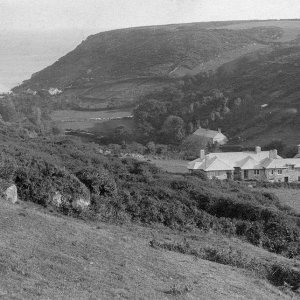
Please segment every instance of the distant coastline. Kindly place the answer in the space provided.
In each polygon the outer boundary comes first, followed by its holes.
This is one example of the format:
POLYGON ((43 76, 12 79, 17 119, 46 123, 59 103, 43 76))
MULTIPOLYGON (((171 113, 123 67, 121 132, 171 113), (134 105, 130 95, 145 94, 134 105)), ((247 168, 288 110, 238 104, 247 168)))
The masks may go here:
POLYGON ((19 31, 5 31, 1 33, 0 38, 0 93, 8 91, 19 84, 23 81, 30 78, 32 74, 52 64, 58 59, 73 49, 83 40, 89 35, 95 33, 95 30, 89 30, 68 29, 68 30, 39 32, 19 31))

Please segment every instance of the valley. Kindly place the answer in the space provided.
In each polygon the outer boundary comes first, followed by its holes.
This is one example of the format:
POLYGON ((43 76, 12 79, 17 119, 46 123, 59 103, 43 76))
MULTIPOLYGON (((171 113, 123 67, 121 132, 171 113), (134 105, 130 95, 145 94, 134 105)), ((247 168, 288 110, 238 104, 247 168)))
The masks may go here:
POLYGON ((0 299, 42 299, 106 300, 114 299, 277 300, 300 299, 300 19, 293 19, 300 13, 300 4, 295 0, 290 3, 251 1, 146 1, 138 0, 16 1, 2 0, 0 4, 0 16, 3 27, 0 40, 0 299))
MULTIPOLYGON (((195 127, 199 119, 202 126, 214 129, 221 127, 233 143, 241 143, 245 146, 256 144, 263 145, 275 139, 281 140, 291 147, 299 138, 298 133, 299 113, 298 93, 296 88, 300 70, 298 65, 300 20, 270 20, 268 21, 249 21, 181 24, 135 28, 109 31, 90 36, 72 51, 47 68, 34 74, 31 79, 24 81, 22 85, 13 89, 15 93, 21 93, 29 89, 33 91, 57 88, 64 92, 54 100, 66 104, 71 113, 75 110, 101 111, 114 109, 120 112, 130 110, 150 97, 163 102, 179 98, 181 102, 179 110, 170 112, 184 119, 186 129, 191 122, 195 127), (204 98, 211 95, 215 89, 222 93, 231 101, 245 101, 251 97, 251 110, 256 111, 255 116, 242 111, 247 105, 231 112, 226 116, 221 113, 223 104, 216 101, 202 111, 198 111, 198 116, 186 116, 187 107, 202 105, 204 98), (269 108, 257 112, 262 104, 268 104, 269 108), (174 90, 177 95, 174 99, 174 90)), ((94 127, 93 132, 103 132, 98 121, 84 120, 76 123, 76 116, 72 122, 60 122, 63 129, 77 129, 86 130, 94 127)), ((136 129, 136 124, 125 123, 131 128, 136 129)), ((54 121, 58 120, 54 113, 54 121)))

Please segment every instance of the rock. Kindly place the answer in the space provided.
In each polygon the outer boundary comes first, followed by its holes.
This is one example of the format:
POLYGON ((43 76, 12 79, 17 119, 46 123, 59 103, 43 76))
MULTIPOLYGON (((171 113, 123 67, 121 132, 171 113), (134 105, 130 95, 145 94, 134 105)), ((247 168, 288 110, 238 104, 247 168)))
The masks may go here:
POLYGON ((12 203, 16 203, 18 200, 17 189, 16 185, 12 184, 14 185, 12 185, 6 189, 3 193, 4 199, 11 202, 12 203))
POLYGON ((61 206, 62 202, 62 196, 57 190, 54 195, 52 197, 51 202, 54 206, 59 207, 61 206))
POLYGON ((83 210, 87 209, 90 205, 90 199, 80 198, 77 199, 72 202, 72 207, 75 209, 79 210, 83 210))

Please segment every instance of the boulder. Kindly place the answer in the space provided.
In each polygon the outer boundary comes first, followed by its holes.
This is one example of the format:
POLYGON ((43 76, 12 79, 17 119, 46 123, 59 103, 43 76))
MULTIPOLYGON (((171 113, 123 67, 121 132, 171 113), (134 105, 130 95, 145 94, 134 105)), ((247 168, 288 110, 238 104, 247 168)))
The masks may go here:
POLYGON ((15 184, 13 184, 5 183, 1 182, 1 198, 12 203, 16 203, 18 200, 17 188, 15 184))
POLYGON ((60 207, 62 203, 62 194, 61 196, 60 192, 56 191, 52 197, 51 201, 51 205, 52 204, 57 207, 60 207))
POLYGON ((81 197, 82 198, 78 198, 74 200, 73 199, 72 206, 73 208, 77 210, 83 210, 87 209, 90 206, 91 202, 90 204, 90 199, 83 198, 81 197))

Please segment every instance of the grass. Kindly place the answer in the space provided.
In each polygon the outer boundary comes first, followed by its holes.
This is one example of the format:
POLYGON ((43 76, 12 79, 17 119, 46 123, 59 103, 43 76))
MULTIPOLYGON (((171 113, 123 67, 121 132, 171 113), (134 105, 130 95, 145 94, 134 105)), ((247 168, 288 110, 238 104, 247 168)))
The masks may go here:
POLYGON ((201 259, 207 260, 221 264, 248 270, 262 278, 266 279, 276 286, 289 286, 291 290, 297 291, 300 287, 299 280, 300 282, 300 262, 294 263, 291 261, 284 261, 286 262, 279 261, 274 258, 267 261, 253 256, 251 252, 243 251, 233 245, 226 247, 220 247, 213 245, 207 247, 193 248, 185 237, 183 241, 161 242, 155 239, 150 241, 150 246, 156 249, 163 249, 193 256, 196 260, 201 259))
POLYGON ((120 109, 120 110, 95 111, 87 111, 65 110, 60 110, 54 111, 51 115, 52 120, 58 124, 62 129, 68 129, 77 130, 75 129, 85 130, 90 129, 94 127, 98 129, 98 128, 102 128, 100 124, 105 123, 110 123, 110 121, 120 120, 120 118, 124 118, 132 115, 130 110, 125 110, 120 109))
POLYGON ((227 25, 221 27, 221 28, 234 29, 238 30, 243 29, 247 29, 256 27, 269 26, 273 26, 282 28, 284 32, 282 37, 278 40, 281 42, 287 42, 293 40, 297 38, 298 34, 300 34, 300 21, 276 20, 271 20, 269 21, 260 21, 246 22, 227 25))
MULTIPOLYGON (((16 205, 0 201, 0 232, 2 239, 0 247, 0 295, 7 299, 163 299, 170 296, 183 297, 190 299, 199 299, 199 294, 205 299, 290 299, 287 295, 265 281, 257 278, 239 269, 200 259, 196 261, 190 256, 174 252, 167 252, 149 247, 148 242, 154 234, 159 238, 179 238, 182 234, 161 227, 157 227, 153 229, 130 224, 121 226, 103 223, 88 223, 67 217, 60 216, 54 213, 50 214, 42 208, 30 203, 21 202, 16 205)), ((226 239, 217 236, 198 233, 191 237, 192 242, 226 243, 226 239)), ((261 249, 256 249, 262 256, 270 256, 267 252, 261 249)), ((253 251, 254 246, 245 245, 246 251, 253 251)), ((243 244, 241 241, 227 240, 227 242, 243 244)))
POLYGON ((276 195, 280 200, 283 205, 285 205, 289 206, 294 209, 297 213, 300 213, 300 189, 291 189, 285 188, 277 189, 273 188, 275 189, 267 189, 266 191, 270 192, 276 195))
POLYGON ((151 163, 152 163, 163 170, 172 173, 187 173, 189 172, 187 168, 188 161, 181 160, 177 160, 169 159, 171 160, 155 159, 151 159, 151 163))

